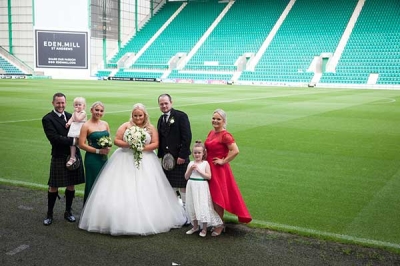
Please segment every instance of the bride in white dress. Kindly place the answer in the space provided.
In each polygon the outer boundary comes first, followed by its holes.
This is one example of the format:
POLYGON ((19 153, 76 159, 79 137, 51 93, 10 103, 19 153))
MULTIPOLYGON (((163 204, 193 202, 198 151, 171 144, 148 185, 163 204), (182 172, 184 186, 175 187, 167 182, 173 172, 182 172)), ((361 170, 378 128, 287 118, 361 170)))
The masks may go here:
POLYGON ((82 212, 78 228, 88 231, 114 235, 146 235, 166 232, 173 228, 180 228, 186 221, 185 213, 163 171, 159 160, 154 152, 158 147, 159 142, 157 129, 150 123, 148 114, 143 104, 137 103, 133 107, 130 121, 121 125, 116 134, 114 142, 119 147, 108 160, 97 179, 82 212), (145 129, 146 140, 139 167, 135 163, 133 152, 126 140, 126 131, 133 126, 138 126, 145 129))

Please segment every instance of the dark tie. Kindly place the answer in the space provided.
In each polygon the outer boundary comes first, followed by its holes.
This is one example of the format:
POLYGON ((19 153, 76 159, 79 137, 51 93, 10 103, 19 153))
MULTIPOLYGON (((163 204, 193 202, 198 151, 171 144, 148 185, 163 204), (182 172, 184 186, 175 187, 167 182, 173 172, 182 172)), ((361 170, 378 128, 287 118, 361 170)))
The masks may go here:
POLYGON ((64 114, 61 114, 60 118, 64 120, 65 122, 65 118, 64 114))
POLYGON ((163 122, 166 123, 167 123, 167 120, 168 114, 164 114, 163 117, 163 122))

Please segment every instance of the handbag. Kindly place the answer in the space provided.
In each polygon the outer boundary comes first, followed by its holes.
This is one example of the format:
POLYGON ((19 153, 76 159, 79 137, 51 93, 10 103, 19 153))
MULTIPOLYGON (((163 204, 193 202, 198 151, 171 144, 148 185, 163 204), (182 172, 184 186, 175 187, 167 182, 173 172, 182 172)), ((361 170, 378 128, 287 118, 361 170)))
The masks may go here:
POLYGON ((169 153, 167 153, 163 156, 162 161, 162 166, 164 170, 169 171, 173 169, 174 169, 176 163, 174 157, 169 153))

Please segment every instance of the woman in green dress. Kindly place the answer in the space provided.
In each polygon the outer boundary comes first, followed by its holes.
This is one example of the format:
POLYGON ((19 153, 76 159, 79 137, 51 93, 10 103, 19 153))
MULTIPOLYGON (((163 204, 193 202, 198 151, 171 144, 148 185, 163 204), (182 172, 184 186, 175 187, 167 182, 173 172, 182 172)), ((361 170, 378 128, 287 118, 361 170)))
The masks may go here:
POLYGON ((95 182, 98 175, 108 158, 107 154, 109 153, 111 145, 110 130, 108 123, 100 119, 104 116, 104 104, 98 100, 90 107, 91 119, 84 123, 81 129, 79 139, 79 148, 86 151, 84 162, 86 179, 85 183, 84 202, 85 203, 90 193, 92 187, 95 182))

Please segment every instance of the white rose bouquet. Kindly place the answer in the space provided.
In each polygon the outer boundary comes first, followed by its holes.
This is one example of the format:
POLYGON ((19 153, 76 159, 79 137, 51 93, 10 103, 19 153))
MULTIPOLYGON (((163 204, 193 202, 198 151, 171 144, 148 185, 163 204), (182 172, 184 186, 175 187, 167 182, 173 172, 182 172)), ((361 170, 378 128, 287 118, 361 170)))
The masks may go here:
MULTIPOLYGON (((104 148, 108 148, 112 147, 112 139, 108 136, 102 136, 102 137, 98 139, 97 143, 99 147, 104 148)), ((106 155, 104 155, 102 156, 104 160, 105 160, 109 157, 106 155)))
POLYGON ((99 139, 98 139, 97 143, 101 148, 112 147, 112 141, 110 137, 108 136, 104 136, 99 139))
POLYGON ((130 146, 130 147, 133 151, 135 163, 137 168, 139 168, 141 160, 143 156, 142 152, 144 148, 146 136, 145 134, 146 130, 140 127, 136 126, 132 126, 132 127, 125 131, 124 138, 130 146))

